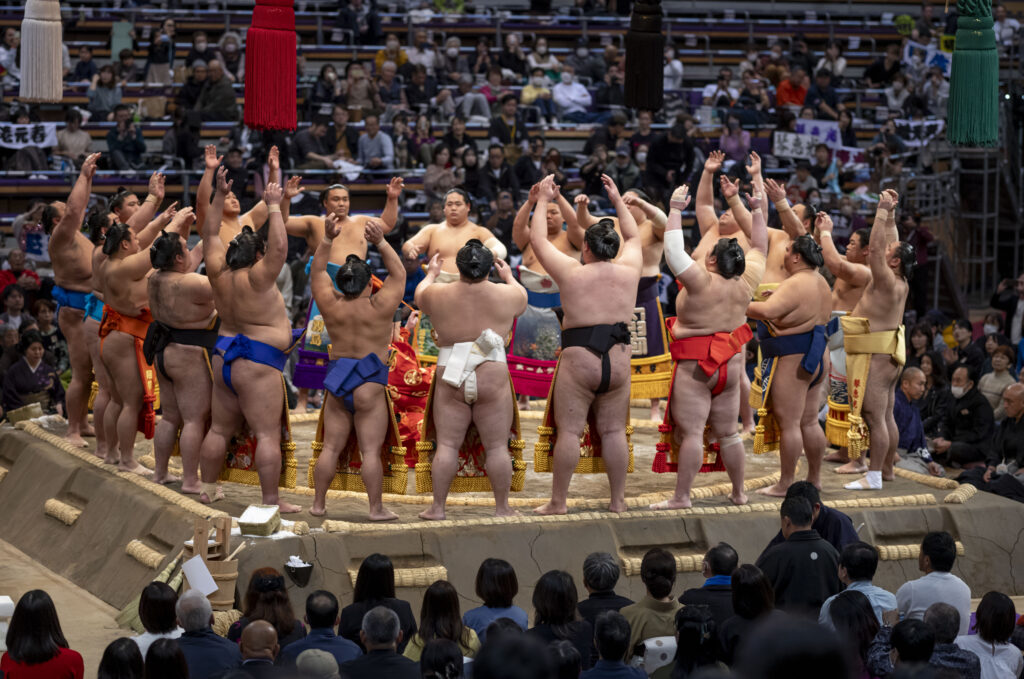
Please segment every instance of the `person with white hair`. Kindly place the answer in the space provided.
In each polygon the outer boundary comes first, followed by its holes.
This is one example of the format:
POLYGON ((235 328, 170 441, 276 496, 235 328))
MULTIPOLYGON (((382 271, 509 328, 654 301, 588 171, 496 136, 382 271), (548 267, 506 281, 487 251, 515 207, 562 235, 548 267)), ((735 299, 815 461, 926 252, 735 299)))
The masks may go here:
POLYGON ((363 618, 360 634, 360 639, 366 650, 365 655, 342 664, 340 668, 341 675, 345 677, 374 677, 378 679, 420 679, 419 664, 399 654, 397 648, 403 637, 398 615, 392 609, 382 606, 377 606, 368 611, 363 618))
POLYGON ((217 676, 241 665, 242 657, 238 645, 218 635, 212 630, 213 616, 210 601, 197 590, 192 589, 184 593, 178 600, 175 608, 178 624, 185 632, 178 638, 178 644, 184 654, 189 670, 189 677, 201 678, 217 676))

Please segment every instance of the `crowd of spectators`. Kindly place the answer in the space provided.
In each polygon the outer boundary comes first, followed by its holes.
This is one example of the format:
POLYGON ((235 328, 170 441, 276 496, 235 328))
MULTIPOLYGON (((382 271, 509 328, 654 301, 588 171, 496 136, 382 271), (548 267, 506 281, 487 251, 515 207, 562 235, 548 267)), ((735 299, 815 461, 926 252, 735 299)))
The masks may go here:
MULTIPOLYGON (((958 548, 949 532, 929 532, 921 542, 918 564, 922 576, 905 582, 893 593, 872 583, 880 560, 877 548, 852 536, 819 533, 814 525, 850 522, 849 517, 821 505, 812 486, 802 483, 792 486, 780 509, 782 541, 769 545, 755 564, 740 564, 736 549, 724 542, 710 548, 703 559, 703 586, 675 592, 676 559, 664 549, 652 548, 642 558, 640 576, 646 592, 635 602, 615 592, 620 576, 619 560, 605 552, 590 553, 582 564, 584 599, 572 575, 562 569, 545 572, 534 585, 531 614, 513 603, 520 589, 515 568, 505 560, 488 557, 479 567, 472 593, 481 605, 462 611, 456 586, 442 579, 426 588, 414 618, 412 602, 397 598, 393 562, 381 553, 367 556, 358 572, 352 603, 342 607, 336 594, 322 589, 308 593, 302 613, 292 609, 282 573, 268 567, 255 570, 241 599, 242 617, 222 637, 213 631, 214 617, 209 600, 194 589, 179 595, 163 581, 145 586, 137 608, 144 633, 110 643, 98 668, 98 679, 265 679, 269 678, 492 679, 675 679, 693 676, 750 678, 792 676, 843 678, 920 676, 971 679, 1008 679, 1024 672, 1024 626, 1018 623, 1013 601, 1003 593, 989 591, 972 614, 970 589, 953 571, 958 548), (798 675, 779 673, 786 666, 802 668, 798 675)), ((6 677, 84 677, 82 655, 69 648, 51 598, 39 589, 23 595, 12 617, 0 666, 6 677)))

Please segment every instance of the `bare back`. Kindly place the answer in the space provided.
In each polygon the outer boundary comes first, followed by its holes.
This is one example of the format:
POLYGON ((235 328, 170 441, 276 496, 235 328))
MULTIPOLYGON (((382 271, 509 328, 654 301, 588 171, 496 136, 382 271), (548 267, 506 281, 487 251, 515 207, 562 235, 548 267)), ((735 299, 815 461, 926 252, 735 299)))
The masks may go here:
POLYGON ((750 250, 746 255, 746 267, 743 275, 728 279, 717 273, 705 272, 704 285, 693 290, 682 285, 676 299, 677 320, 672 331, 673 338, 682 338, 709 335, 720 332, 731 332, 746 321, 746 310, 763 274, 764 256, 759 250, 750 250))
POLYGON ((792 240, 784 230, 768 228, 768 252, 766 260, 765 274, 762 283, 779 283, 787 279, 784 262, 788 247, 792 240))
POLYGON ((208 277, 195 273, 182 273, 174 271, 156 271, 148 278, 148 293, 151 312, 155 319, 173 328, 186 329, 206 329, 216 315, 212 289, 208 277))
POLYGON ((282 294, 274 284, 261 291, 251 281, 252 268, 233 270, 226 267, 219 274, 210 278, 216 307, 222 320, 220 335, 242 334, 285 351, 291 343, 291 330, 282 294))
POLYGON ((438 337, 438 346, 449 346, 456 343, 476 340, 485 329, 489 329, 506 339, 511 330, 514 319, 525 309, 525 298, 519 286, 495 283, 485 280, 473 283, 461 280, 448 284, 435 284, 426 289, 427 294, 421 300, 423 309, 430 317, 438 337))
POLYGON ((347 299, 331 286, 331 297, 325 300, 323 295, 318 295, 316 301, 331 339, 330 358, 353 358, 360 359, 373 352, 382 360, 386 361, 389 343, 393 328, 394 307, 384 304, 373 296, 362 296, 355 299, 347 299))
POLYGON ((567 329, 602 324, 628 323, 632 319, 640 276, 640 271, 630 266, 611 261, 600 261, 573 268, 556 281, 559 286, 564 311, 563 328, 567 329))
POLYGON ((749 239, 743 232, 738 230, 727 236, 721 234, 717 223, 706 230, 691 254, 691 258, 696 262, 703 262, 706 256, 711 253, 715 246, 721 238, 725 237, 730 238, 735 238, 745 253, 748 253, 752 247, 749 239))
POLYGON ((827 324, 831 314, 831 296, 828 282, 815 270, 800 270, 783 281, 771 296, 774 302, 782 305, 788 310, 777 318, 769 319, 780 335, 793 335, 810 331, 817 325, 827 324))
POLYGON ((66 247, 48 248, 54 274, 54 282, 64 289, 82 292, 89 292, 93 289, 92 280, 93 269, 92 264, 93 243, 83 234, 77 231, 74 235, 73 241, 66 247))

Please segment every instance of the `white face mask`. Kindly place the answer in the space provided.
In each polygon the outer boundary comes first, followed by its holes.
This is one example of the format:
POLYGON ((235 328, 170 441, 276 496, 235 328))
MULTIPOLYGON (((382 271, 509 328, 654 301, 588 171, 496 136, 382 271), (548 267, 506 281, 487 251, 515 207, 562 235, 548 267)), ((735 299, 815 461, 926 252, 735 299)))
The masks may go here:
POLYGON ((953 396, 957 399, 961 398, 965 393, 965 388, 958 386, 952 386, 950 389, 953 396))
POLYGON ((223 48, 225 52, 232 53, 236 52, 238 48, 237 44, 231 43, 226 43, 223 48))
POLYGON ((539 45, 535 48, 535 52, 539 55, 542 56, 546 54, 547 52, 547 47, 543 45, 539 45))
POLYGON ((458 57, 459 52, 458 48, 452 47, 446 49, 446 54, 449 58, 454 59, 458 57))
POLYGON ((538 77, 533 77, 531 80, 532 85, 537 88, 543 87, 545 83, 545 79, 542 75, 538 77))
POLYGON ((903 84, 899 82, 894 82, 892 86, 894 92, 899 92, 903 90, 903 84))
POLYGON ((201 52, 205 51, 207 47, 207 43, 205 42, 198 42, 196 43, 195 44, 195 49, 197 52, 201 52))
POLYGON ((639 165, 645 163, 647 156, 647 151, 640 151, 636 153, 636 161, 639 165))
POLYGON ((576 55, 581 58, 587 57, 589 53, 589 49, 582 47, 576 49, 576 55))
POLYGON ((565 84, 571 84, 574 76, 570 73, 565 73, 564 71, 561 75, 561 82, 565 84))
POLYGON ((399 47, 399 42, 397 41, 388 41, 386 45, 389 50, 397 50, 399 47))
POLYGON ((998 333, 999 329, 998 326, 991 324, 985 324, 983 327, 983 331, 985 335, 988 335, 998 333))
POLYGON ((840 212, 845 216, 849 217, 853 215, 853 207, 848 205, 840 206, 840 212))

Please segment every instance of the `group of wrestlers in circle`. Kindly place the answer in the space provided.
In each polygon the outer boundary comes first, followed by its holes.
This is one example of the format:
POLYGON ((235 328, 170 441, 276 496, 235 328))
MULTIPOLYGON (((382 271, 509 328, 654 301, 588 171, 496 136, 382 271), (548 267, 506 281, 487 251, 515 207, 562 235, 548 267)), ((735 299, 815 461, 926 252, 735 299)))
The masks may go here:
MULTIPOLYGON (((387 352, 407 279, 403 259, 427 258, 426 276, 415 290, 415 303, 432 321, 440 351, 433 406, 438 445, 432 461, 433 503, 420 517, 444 519, 446 495, 457 470, 459 448, 471 422, 480 434, 498 516, 514 514, 507 500, 513 470, 507 442, 515 406, 503 344, 528 295, 504 262, 505 250, 490 231, 468 220, 469 198, 457 188, 445 196, 444 222, 425 226, 396 252, 383 237, 396 223, 403 180, 391 179, 382 217, 350 216, 348 190, 332 186, 322 196, 326 217, 288 217, 289 203, 302 189, 296 176, 281 185, 276 148, 270 153, 270 177, 261 202, 243 215, 213 146, 207 146, 196 208, 157 210, 164 197, 163 176, 153 175, 145 201, 122 196, 108 213, 91 214, 85 235, 82 227, 99 153, 87 158, 48 243, 73 370, 67 396, 68 440, 82 446, 82 435, 96 435, 96 454, 125 471, 148 474, 132 454, 145 392, 138 349, 154 323, 162 416, 155 429, 155 482, 168 482, 167 460, 177 442, 183 465, 182 491, 213 502, 229 439, 245 421, 255 437, 262 501, 290 513, 302 509, 279 497, 281 375, 294 335, 275 281, 286 260, 286 233, 303 236, 313 251, 310 285, 331 339, 324 409, 324 446, 315 470, 314 516, 326 514, 326 495, 342 448, 354 427, 360 450, 379 451, 390 421, 385 396, 387 352), (389 274, 376 290, 365 258, 369 242, 376 247, 389 274), (92 372, 100 388, 93 403, 95 431, 86 422, 92 372), (186 241, 195 222, 202 241, 189 251, 186 241), (333 279, 327 272, 328 261, 340 266, 333 279)), ((781 479, 762 493, 781 497, 794 481, 801 449, 807 457, 808 480, 818 486, 826 441, 817 420, 829 369, 826 331, 831 316, 843 313, 859 321, 864 332, 893 344, 902 337, 901 322, 915 255, 897 236, 895 191, 883 191, 869 240, 854 235, 844 257, 832 244, 830 217, 820 212, 813 222, 787 203, 784 186, 762 178, 758 155, 749 156, 753 193, 740 200, 739 181, 719 180, 729 209, 716 215, 712 184, 724 157, 714 151, 703 169, 695 209, 701 238, 687 254, 680 218, 691 200, 686 185, 674 190, 668 216, 630 192, 623 198, 608 176, 602 178, 617 218, 589 219, 577 251, 562 224, 568 205, 550 175, 533 187, 515 225, 525 267, 550 276, 560 292, 564 316, 559 370, 552 388, 556 429, 551 500, 535 510, 541 514, 563 514, 589 410, 593 409, 611 492, 610 511, 625 512, 630 371, 629 331, 640 275, 657 275, 663 255, 680 286, 671 336, 675 378, 669 406, 679 448, 677 482, 673 496, 653 508, 689 507, 691 487, 702 463, 705 425, 710 426, 732 484, 731 502, 744 504, 744 446, 737 430, 750 318, 758 321, 762 352, 774 358, 772 408, 780 435, 781 479), (766 226, 767 200, 775 203, 784 229, 766 226), (832 290, 818 270, 825 263, 837 277, 832 290)), ((893 477, 897 441, 892 402, 902 354, 873 354, 859 409, 871 437, 870 471, 848 488, 874 489, 893 477)), ((361 469, 373 521, 397 518, 382 503, 382 465, 378 455, 366 454, 361 469)))

